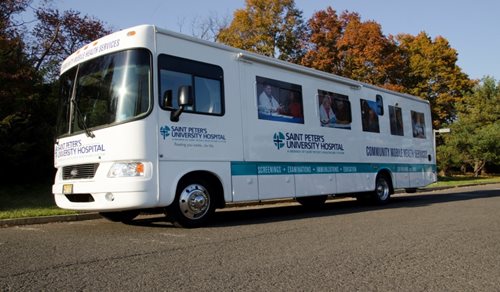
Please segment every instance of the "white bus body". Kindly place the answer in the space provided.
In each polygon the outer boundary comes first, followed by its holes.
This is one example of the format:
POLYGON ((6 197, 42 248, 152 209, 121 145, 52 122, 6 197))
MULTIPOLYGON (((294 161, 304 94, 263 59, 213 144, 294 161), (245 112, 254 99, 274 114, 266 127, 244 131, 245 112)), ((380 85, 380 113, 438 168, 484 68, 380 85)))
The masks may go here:
POLYGON ((62 93, 57 141, 54 149, 57 172, 53 189, 57 205, 65 209, 100 212, 113 220, 131 220, 139 209, 165 207, 181 226, 197 226, 204 223, 215 208, 228 203, 286 198, 297 198, 302 203, 322 202, 329 194, 357 194, 364 199, 372 191, 374 201, 385 202, 394 189, 415 189, 436 181, 436 172, 430 107, 427 101, 337 76, 164 30, 154 26, 144 25, 117 32, 102 38, 81 49, 65 60, 61 72, 62 93))

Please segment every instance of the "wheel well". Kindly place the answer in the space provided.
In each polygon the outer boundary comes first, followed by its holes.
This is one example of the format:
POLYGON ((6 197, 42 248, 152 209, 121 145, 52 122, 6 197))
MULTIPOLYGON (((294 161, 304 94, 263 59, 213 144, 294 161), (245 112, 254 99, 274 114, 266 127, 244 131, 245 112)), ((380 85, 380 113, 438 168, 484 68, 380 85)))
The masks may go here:
POLYGON ((392 176, 390 171, 386 169, 382 169, 382 170, 378 172, 377 177, 382 176, 386 178, 389 184, 390 189, 390 193, 393 194, 394 192, 393 184, 392 180, 392 176))
POLYGON ((206 171, 195 171, 186 174, 180 179, 177 188, 177 192, 179 191, 179 187, 183 185, 185 182, 195 180, 201 180, 209 184, 209 187, 213 193, 216 208, 223 208, 225 205, 224 194, 224 190, 221 182, 219 178, 214 174, 210 172, 206 171))

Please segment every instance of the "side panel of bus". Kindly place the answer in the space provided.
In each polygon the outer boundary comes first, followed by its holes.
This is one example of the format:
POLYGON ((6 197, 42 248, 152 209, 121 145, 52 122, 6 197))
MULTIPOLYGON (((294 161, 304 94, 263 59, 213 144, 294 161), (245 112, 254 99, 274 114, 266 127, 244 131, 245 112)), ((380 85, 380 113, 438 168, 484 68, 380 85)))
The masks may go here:
POLYGON ((427 103, 368 87, 357 88, 338 82, 317 78, 256 62, 241 64, 241 92, 243 110, 244 152, 245 162, 232 166, 237 170, 246 170, 235 173, 249 180, 258 179, 258 200, 285 197, 296 197, 314 195, 352 193, 374 190, 376 175, 385 168, 391 175, 392 184, 396 188, 406 188, 422 186, 432 182, 432 166, 435 158, 428 158, 432 151, 432 137, 429 107, 427 103), (301 119, 287 117, 283 115, 261 113, 260 99, 268 83, 272 85, 272 96, 282 102, 286 102, 282 93, 294 92, 298 99, 303 110, 301 119), (330 98, 343 100, 350 108, 350 119, 348 123, 324 126, 321 121, 321 102, 323 94, 331 94, 330 98), (365 118, 366 104, 380 108, 376 116, 376 128, 366 128, 363 122, 365 118), (420 137, 414 137, 413 130, 413 115, 420 115, 426 126, 420 137), (396 116, 399 129, 394 127, 396 116))

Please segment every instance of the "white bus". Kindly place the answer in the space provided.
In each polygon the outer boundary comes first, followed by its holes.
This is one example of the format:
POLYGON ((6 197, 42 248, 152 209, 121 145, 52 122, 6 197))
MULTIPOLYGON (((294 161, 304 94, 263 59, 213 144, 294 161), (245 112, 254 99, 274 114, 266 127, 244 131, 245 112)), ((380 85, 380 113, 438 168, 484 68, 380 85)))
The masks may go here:
POLYGON ((145 209, 164 209, 177 225, 191 227, 204 225, 217 208, 222 208, 228 203, 246 202, 292 198, 305 205, 318 205, 324 203, 328 195, 345 195, 380 203, 386 202, 395 189, 415 190, 436 180, 436 171, 430 107, 428 102, 418 98, 222 45, 197 39, 148 25, 143 25, 113 33, 83 47, 64 61, 61 70, 61 94, 57 135, 54 151, 57 172, 53 189, 57 205, 65 209, 100 212, 104 217, 116 221, 130 221, 145 209))

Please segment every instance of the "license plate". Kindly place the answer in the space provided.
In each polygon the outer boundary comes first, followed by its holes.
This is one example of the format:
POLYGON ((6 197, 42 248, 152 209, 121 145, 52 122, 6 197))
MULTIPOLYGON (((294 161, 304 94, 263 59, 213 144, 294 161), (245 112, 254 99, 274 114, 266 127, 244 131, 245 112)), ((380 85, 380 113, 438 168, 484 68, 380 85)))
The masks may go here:
POLYGON ((63 194, 72 194, 73 192, 73 185, 71 184, 66 184, 64 185, 63 186, 63 194))

